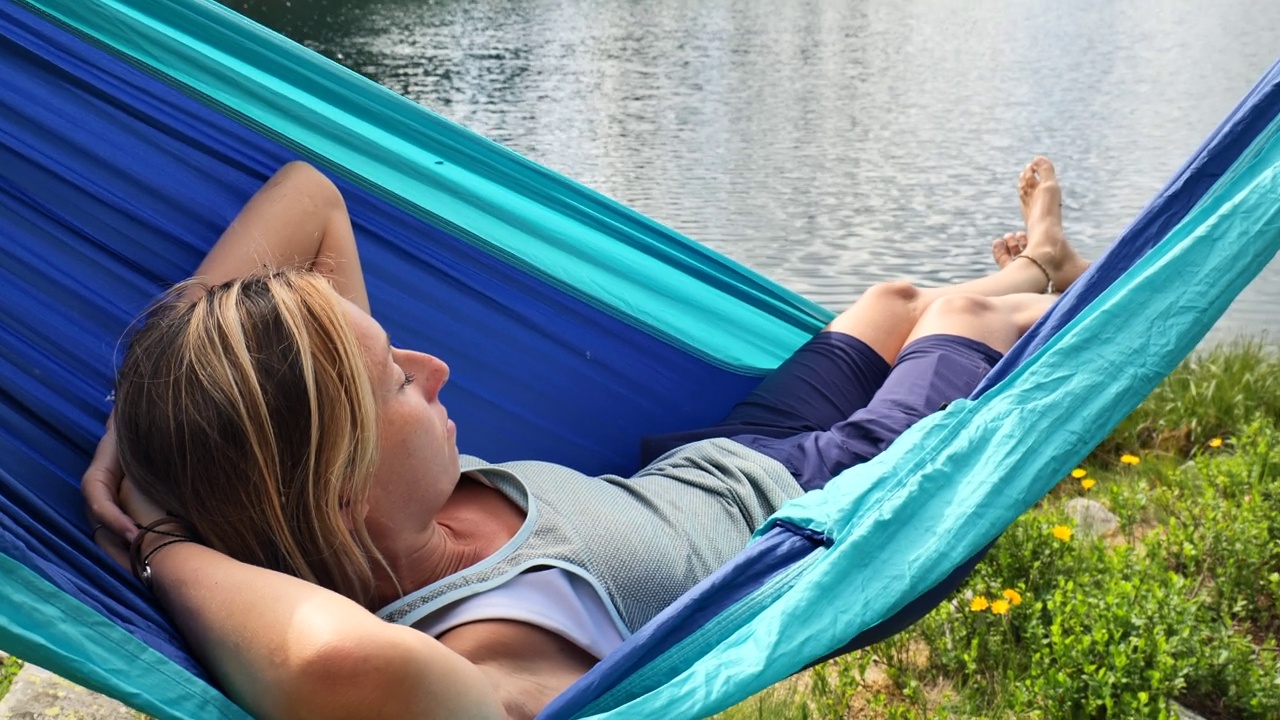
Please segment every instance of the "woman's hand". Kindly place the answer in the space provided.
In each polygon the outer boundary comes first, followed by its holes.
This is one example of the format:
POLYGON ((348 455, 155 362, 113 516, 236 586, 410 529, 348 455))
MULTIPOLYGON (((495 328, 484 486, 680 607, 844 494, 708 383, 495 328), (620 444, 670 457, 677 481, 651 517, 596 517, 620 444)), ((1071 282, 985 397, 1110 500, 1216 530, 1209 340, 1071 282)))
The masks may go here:
MULTIPOLYGON (((142 492, 124 476, 119 460, 113 424, 109 418, 106 432, 100 441, 92 462, 82 478, 82 493, 86 501, 90 520, 93 524, 92 536, 95 543, 123 568, 134 572, 131 556, 132 544, 141 543, 139 550, 144 556, 159 543, 172 539, 172 536, 161 533, 147 533, 148 537, 139 538, 140 527, 146 527, 169 514, 142 492)), ((182 524, 176 523, 174 528, 160 528, 188 535, 190 531, 182 524)))
POLYGON ((109 415, 104 434, 98 444, 90 464, 82 477, 81 491, 85 501, 87 514, 92 527, 93 540, 124 568, 129 568, 128 547, 138 533, 134 521, 120 505, 120 493, 124 478, 117 447, 113 417, 109 415))
POLYGON ((81 491, 86 503, 94 541, 125 568, 129 568, 128 549, 140 531, 138 526, 145 526, 167 514, 125 477, 119 458, 113 419, 109 417, 106 426, 106 431, 100 440, 91 463, 82 477, 81 491))

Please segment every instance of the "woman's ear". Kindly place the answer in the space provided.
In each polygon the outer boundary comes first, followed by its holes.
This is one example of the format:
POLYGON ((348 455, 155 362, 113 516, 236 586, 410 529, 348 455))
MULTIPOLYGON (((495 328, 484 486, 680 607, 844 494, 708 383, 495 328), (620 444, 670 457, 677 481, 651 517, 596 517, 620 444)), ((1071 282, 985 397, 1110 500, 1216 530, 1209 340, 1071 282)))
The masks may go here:
POLYGON ((354 531, 356 525, 354 507, 350 497, 346 496, 341 499, 339 503, 339 513, 345 529, 349 531, 354 531))

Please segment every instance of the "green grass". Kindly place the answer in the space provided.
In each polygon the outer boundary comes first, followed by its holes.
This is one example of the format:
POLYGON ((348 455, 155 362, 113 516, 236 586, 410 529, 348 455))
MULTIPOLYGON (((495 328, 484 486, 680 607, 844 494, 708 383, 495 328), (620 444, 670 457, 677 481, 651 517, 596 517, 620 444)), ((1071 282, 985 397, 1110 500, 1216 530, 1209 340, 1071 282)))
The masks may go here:
POLYGON ((717 716, 720 720, 826 718, 1169 718, 1174 701, 1209 719, 1280 717, 1280 357, 1259 342, 1241 342, 1205 353, 1183 364, 1082 464, 1093 484, 1087 490, 1078 478, 1066 477, 1048 498, 1013 524, 958 592, 907 632, 866 650, 828 662, 717 716), (1119 519, 1119 530, 1101 538, 1055 536, 1071 526, 1064 504, 1074 497, 1087 497, 1108 507, 1119 519), (1019 604, 994 608, 1007 589, 1017 591, 1019 604), (1119 462, 1126 453, 1140 460, 1135 466, 1119 462))
POLYGON ((25 664, 16 657, 6 656, 0 663, 0 699, 3 699, 9 690, 14 678, 25 664))
POLYGON ((1242 339, 1199 354, 1181 364, 1094 452, 1099 460, 1115 459, 1123 452, 1142 450, 1179 457, 1189 457, 1213 437, 1228 438, 1248 425, 1257 417, 1273 424, 1280 422, 1280 355, 1262 341, 1242 339))

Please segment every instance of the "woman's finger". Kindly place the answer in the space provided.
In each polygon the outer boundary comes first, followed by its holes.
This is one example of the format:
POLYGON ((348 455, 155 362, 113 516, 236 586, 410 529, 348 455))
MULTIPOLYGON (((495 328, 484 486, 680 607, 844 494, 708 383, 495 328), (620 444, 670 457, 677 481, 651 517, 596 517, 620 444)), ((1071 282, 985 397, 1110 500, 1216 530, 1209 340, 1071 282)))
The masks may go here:
POLYGON ((93 540, 112 560, 127 570, 131 570, 130 555, 130 543, 109 530, 105 525, 97 525, 92 532, 93 540))
POLYGON ((118 455, 113 424, 109 418, 105 433, 98 444, 90 464, 82 477, 81 489, 92 525, 102 524, 107 530, 128 542, 132 541, 137 531, 132 520, 119 505, 119 489, 124 478, 118 455))

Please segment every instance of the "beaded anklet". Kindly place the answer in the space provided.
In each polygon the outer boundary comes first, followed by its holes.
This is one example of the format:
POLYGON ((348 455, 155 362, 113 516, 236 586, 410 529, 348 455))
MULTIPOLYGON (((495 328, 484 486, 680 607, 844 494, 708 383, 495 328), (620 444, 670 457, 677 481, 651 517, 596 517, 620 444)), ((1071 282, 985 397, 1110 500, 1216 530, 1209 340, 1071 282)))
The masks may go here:
POLYGON ((1030 255, 1025 253, 1015 256, 1015 260, 1020 258, 1029 260, 1037 266, 1045 276, 1048 284, 1044 294, 1053 294, 1055 290, 1052 277, 1047 268, 1041 261, 1030 255))

